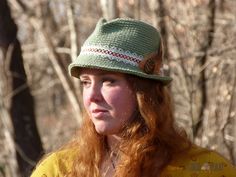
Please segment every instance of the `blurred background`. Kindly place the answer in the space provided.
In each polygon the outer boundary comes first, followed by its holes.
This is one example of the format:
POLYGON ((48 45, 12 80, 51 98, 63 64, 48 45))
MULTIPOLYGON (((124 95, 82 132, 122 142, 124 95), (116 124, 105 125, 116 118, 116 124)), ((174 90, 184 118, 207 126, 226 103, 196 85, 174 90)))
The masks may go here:
POLYGON ((236 164, 236 44, 236 0, 116 0, 30 0, 0 0, 0 7, 0 151, 0 177, 22 177, 29 176, 31 170, 43 154, 54 150, 73 137, 81 122, 80 113, 80 94, 78 80, 68 77, 67 65, 76 58, 84 41, 92 31, 99 18, 104 17, 108 20, 119 17, 128 17, 142 20, 158 28, 162 34, 165 50, 165 70, 175 79, 169 87, 171 91, 174 104, 176 123, 185 129, 190 139, 198 145, 217 151, 234 164, 236 164))

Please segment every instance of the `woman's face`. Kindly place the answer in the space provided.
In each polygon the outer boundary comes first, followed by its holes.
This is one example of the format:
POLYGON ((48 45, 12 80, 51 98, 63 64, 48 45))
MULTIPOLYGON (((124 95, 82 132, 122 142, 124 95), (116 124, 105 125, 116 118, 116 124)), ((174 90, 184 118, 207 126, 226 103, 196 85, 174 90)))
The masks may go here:
POLYGON ((99 134, 108 135, 119 134, 124 125, 133 118, 134 113, 137 106, 135 95, 131 89, 126 79, 124 74, 112 72, 96 69, 82 69, 80 73, 80 77, 81 83, 83 90, 83 101, 85 108, 91 119, 94 125, 96 130, 99 134))

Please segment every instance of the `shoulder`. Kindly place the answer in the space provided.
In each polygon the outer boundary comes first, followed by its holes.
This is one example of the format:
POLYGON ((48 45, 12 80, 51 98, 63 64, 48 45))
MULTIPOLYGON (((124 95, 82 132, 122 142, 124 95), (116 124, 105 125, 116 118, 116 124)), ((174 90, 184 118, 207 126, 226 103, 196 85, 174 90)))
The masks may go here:
POLYGON ((217 152, 203 148, 195 146, 193 146, 190 150, 182 154, 177 155, 172 161, 166 168, 164 171, 165 174, 169 174, 169 177, 187 177, 191 176, 198 177, 235 177, 236 175, 236 169, 229 161, 219 154, 217 152))
POLYGON ((68 173, 72 167, 73 162, 75 157, 76 151, 72 149, 65 149, 67 150, 62 150, 49 154, 43 159, 41 161, 36 167, 35 169, 31 175, 31 177, 54 177, 61 176, 64 174, 68 173))

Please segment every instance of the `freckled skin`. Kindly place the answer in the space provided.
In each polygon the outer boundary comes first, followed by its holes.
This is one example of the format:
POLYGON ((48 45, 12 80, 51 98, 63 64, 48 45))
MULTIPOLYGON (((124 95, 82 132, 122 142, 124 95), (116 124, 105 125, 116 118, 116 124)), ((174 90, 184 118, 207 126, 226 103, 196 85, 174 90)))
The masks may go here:
POLYGON ((104 135, 110 135, 119 134, 123 126, 131 119, 134 112, 137 107, 136 99, 134 94, 125 78, 125 74, 110 72, 105 71, 96 69, 82 69, 80 73, 80 78, 83 89, 83 102, 86 110, 88 114, 89 114, 97 132, 104 135))

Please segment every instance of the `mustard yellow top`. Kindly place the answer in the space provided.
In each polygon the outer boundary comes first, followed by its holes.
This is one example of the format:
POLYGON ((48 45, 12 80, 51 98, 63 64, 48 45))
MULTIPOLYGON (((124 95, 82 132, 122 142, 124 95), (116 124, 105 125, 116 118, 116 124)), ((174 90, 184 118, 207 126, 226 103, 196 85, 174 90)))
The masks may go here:
MULTIPOLYGON (((217 153, 212 151, 207 150, 203 148, 197 147, 193 147, 185 154, 178 157, 173 160, 164 170, 162 177, 236 177, 236 168, 227 160, 217 153)), ((64 150, 57 152, 53 153, 43 160, 36 168, 30 177, 62 177, 68 172, 70 172, 71 165, 75 154, 73 150, 64 150)))

